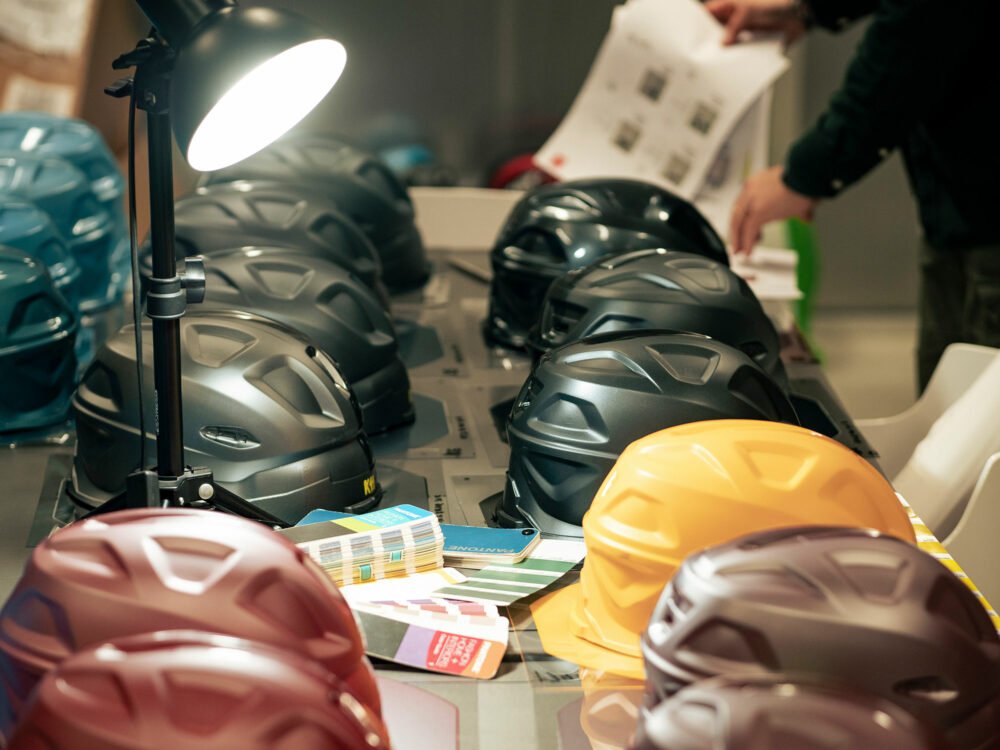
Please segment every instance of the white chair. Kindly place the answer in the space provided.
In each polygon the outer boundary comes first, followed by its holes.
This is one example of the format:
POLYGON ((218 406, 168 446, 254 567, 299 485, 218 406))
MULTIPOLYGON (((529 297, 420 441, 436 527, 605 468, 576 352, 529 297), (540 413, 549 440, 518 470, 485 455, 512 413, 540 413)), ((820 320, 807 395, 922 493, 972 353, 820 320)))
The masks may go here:
MULTIPOLYGON (((1000 352, 993 348, 967 344, 954 344, 946 350, 922 396, 912 407, 894 416, 857 421, 857 425, 880 455, 880 462, 889 477, 895 477, 906 465, 915 449, 938 419, 972 386, 1000 352)), ((1000 452, 987 459, 964 510, 958 507, 965 498, 926 498, 923 502, 939 502, 953 507, 923 507, 912 498, 908 498, 919 515, 952 519, 939 535, 944 545, 994 607, 1000 605, 1000 548, 1000 452)), ((995 424, 1000 429, 1000 419, 995 424)))
POLYGON ((917 445, 925 436, 936 420, 970 387, 998 353, 998 349, 970 344, 953 344, 947 348, 937 366, 925 391, 914 405, 897 415, 881 418, 857 420, 856 424, 871 444, 880 454, 879 462, 889 477, 894 477, 906 464, 917 445))

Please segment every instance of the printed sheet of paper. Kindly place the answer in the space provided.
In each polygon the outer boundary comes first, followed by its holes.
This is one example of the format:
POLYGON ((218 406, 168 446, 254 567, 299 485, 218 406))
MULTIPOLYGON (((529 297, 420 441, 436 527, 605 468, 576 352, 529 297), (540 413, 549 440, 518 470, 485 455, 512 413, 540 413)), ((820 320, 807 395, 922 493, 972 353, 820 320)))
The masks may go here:
POLYGON ((634 0, 616 9, 610 31, 569 113, 536 157, 539 165, 561 179, 601 176, 633 177, 659 184, 692 201, 702 190, 718 154, 741 118, 788 66, 777 41, 755 41, 728 47, 721 46, 723 29, 696 0, 634 0))

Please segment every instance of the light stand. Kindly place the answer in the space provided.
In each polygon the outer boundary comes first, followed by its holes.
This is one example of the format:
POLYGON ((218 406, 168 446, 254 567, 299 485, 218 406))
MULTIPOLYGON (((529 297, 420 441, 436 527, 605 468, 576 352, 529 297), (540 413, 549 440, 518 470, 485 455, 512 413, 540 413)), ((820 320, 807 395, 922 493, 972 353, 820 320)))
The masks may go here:
POLYGON ((142 467, 127 478, 126 490, 90 512, 87 517, 127 508, 205 506, 253 519, 274 527, 288 527, 287 523, 215 483, 209 468, 189 468, 184 461, 180 323, 188 302, 197 303, 204 298, 205 280, 201 258, 188 258, 184 274, 177 275, 175 250, 172 150, 169 92, 174 53, 155 33, 113 62, 113 69, 135 68, 134 79, 121 79, 105 91, 118 98, 133 95, 136 107, 147 112, 148 157, 150 180, 150 237, 153 267, 146 298, 146 315, 152 319, 154 381, 156 400, 157 467, 155 471, 142 467))
MULTIPOLYGON (((279 528, 287 523, 214 483, 210 469, 187 467, 184 460, 180 323, 187 304, 203 300, 205 281, 202 258, 188 258, 182 275, 176 270, 172 162, 172 130, 187 161, 197 170, 212 171, 244 159, 274 141, 312 110, 336 83, 346 64, 346 49, 309 22, 285 10, 263 7, 241 8, 232 0, 135 0, 154 27, 149 37, 112 63, 116 70, 135 68, 134 77, 119 80, 105 91, 114 97, 131 97, 132 107, 146 111, 150 181, 152 274, 146 298, 146 314, 152 319, 157 465, 155 472, 143 466, 127 478, 125 491, 95 509, 89 515, 134 507, 205 506, 244 516, 279 528)), ((130 168, 130 195, 134 207, 135 184, 130 168)), ((137 343, 142 332, 137 319, 137 343)), ((147 437, 140 429, 141 446, 147 437)))

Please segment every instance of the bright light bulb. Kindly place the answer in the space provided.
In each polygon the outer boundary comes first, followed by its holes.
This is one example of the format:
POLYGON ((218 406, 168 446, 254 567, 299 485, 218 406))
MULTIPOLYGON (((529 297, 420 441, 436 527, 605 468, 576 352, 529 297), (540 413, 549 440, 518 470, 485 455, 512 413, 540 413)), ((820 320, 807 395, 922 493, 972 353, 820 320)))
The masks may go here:
POLYGON ((339 78, 346 64, 346 50, 339 42, 328 39, 319 39, 297 45, 267 60, 240 79, 212 108, 195 131, 188 148, 187 159, 192 168, 201 171, 217 170, 246 158, 273 142, 295 125, 323 99, 339 78))

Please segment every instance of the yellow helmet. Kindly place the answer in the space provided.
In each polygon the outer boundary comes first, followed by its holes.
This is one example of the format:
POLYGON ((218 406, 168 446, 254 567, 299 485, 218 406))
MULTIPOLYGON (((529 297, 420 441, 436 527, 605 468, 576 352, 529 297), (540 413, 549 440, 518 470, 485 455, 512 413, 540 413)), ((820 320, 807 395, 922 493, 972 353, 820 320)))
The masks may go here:
POLYGON ((602 485, 582 522, 587 555, 575 604, 569 616, 571 633, 603 648, 638 658, 640 637, 662 589, 688 554, 757 530, 806 525, 833 525, 871 528, 916 543, 913 528, 891 485, 872 465, 836 441, 806 429, 781 423, 745 420, 722 420, 693 423, 663 430, 636 441, 624 451, 602 485))

